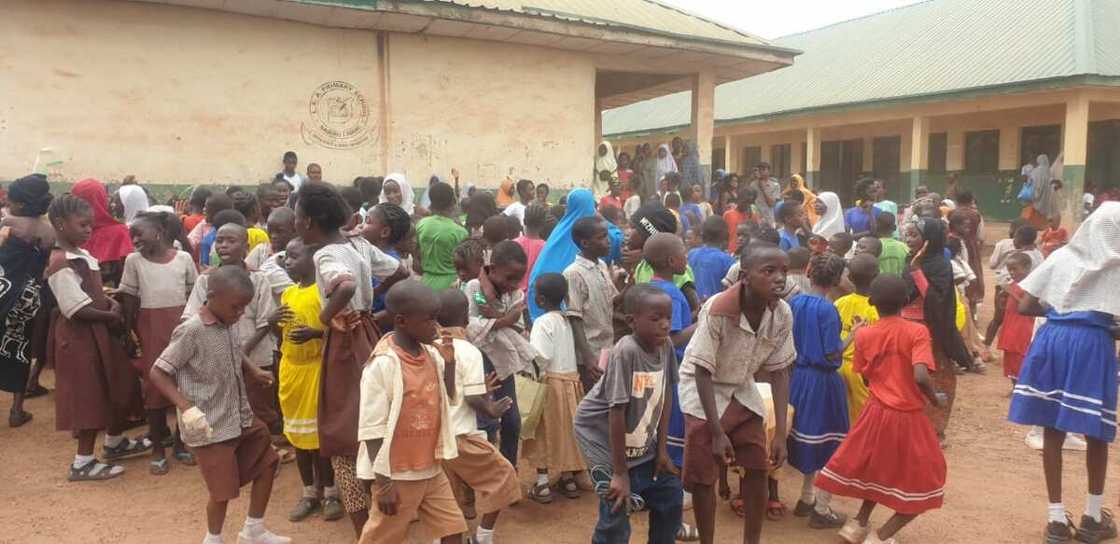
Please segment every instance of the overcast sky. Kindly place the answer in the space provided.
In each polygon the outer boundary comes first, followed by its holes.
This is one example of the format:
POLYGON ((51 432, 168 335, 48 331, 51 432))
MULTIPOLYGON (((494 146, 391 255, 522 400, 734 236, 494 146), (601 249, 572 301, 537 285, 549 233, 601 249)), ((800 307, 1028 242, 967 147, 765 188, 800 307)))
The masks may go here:
POLYGON ((915 3, 920 0, 661 0, 668 3, 762 37, 771 39, 820 27, 897 7, 915 3))

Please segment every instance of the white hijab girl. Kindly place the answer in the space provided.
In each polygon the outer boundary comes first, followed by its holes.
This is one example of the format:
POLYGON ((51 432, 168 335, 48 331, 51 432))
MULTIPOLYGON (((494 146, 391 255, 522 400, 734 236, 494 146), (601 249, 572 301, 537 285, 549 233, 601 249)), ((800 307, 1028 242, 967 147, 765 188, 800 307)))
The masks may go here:
POLYGON ((401 207, 411 216, 414 212, 414 193, 404 174, 400 173, 391 173, 384 180, 381 193, 379 199, 379 203, 392 203, 401 207))
POLYGON ((818 195, 818 200, 826 206, 826 210, 824 214, 813 227, 813 234, 819 235, 823 237, 827 240, 835 234, 845 231, 845 223, 840 200, 837 194, 833 192, 823 192, 818 195))

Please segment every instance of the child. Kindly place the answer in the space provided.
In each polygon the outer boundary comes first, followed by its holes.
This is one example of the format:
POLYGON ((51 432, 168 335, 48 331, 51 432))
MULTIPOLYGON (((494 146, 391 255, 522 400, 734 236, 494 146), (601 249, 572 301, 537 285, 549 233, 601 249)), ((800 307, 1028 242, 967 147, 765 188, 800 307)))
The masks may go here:
POLYGON ((790 303, 793 314, 793 331, 797 353, 797 360, 790 386, 790 403, 795 409, 794 422, 788 439, 790 464, 804 475, 801 497, 794 510, 794 516, 809 517, 809 527, 815 529, 839 528, 845 524, 846 517, 830 509, 831 493, 814 488, 813 481, 845 438, 850 426, 845 382, 838 373, 845 347, 840 340, 841 322, 836 308, 826 297, 827 292, 838 283, 845 266, 843 259, 834 255, 815 256, 810 263, 809 275, 813 289, 794 298, 790 303))
POLYGON ((490 259, 490 255, 494 247, 499 243, 506 240, 511 239, 509 225, 506 217, 500 214, 489 217, 483 222, 481 239, 485 242, 486 247, 486 251, 484 255, 484 262, 489 265, 490 259))
POLYGON ((622 181, 613 181, 609 183, 608 193, 601 198, 598 203, 598 208, 601 210, 610 207, 622 209, 624 199, 622 196, 622 181))
POLYGON ((853 245, 853 236, 846 232, 840 232, 831 236, 828 241, 828 248, 829 252, 842 258, 846 258, 853 245))
POLYGON ((450 423, 454 429, 458 454, 455 458, 444 461, 443 467, 455 490, 460 489, 458 482, 463 482, 479 495, 483 514, 474 538, 476 544, 492 544, 495 525, 500 512, 520 499, 521 493, 516 470, 486 438, 485 433, 477 428, 477 414, 482 413, 491 418, 499 418, 513 403, 507 396, 493 401, 487 389, 483 354, 465 339, 470 304, 460 290, 447 289, 439 293, 440 307, 438 317, 443 333, 451 336, 455 354, 455 396, 450 399, 450 423))
POLYGON ((578 219, 572 227, 572 239, 579 251, 574 260, 563 272, 567 285, 567 316, 571 324, 575 350, 579 363, 579 370, 584 387, 589 390, 602 374, 598 362, 602 353, 613 345, 613 316, 618 290, 611 278, 609 270, 601 260, 609 254, 610 246, 607 228, 602 220, 594 216, 578 219))
MULTIPOLYGON (((154 475, 165 475, 169 469, 162 442, 171 436, 167 423, 167 410, 172 407, 170 400, 160 394, 148 378, 153 364, 169 343, 174 329, 178 326, 189 295, 198 276, 191 254, 173 249, 167 223, 173 216, 163 213, 140 213, 130 226, 132 242, 137 251, 126 258, 119 291, 122 304, 126 330, 135 333, 141 355, 131 361, 144 383, 144 403, 149 426, 149 435, 153 443, 153 455, 148 471, 154 475)), ((185 449, 179 431, 174 435, 174 456, 186 465, 195 465, 194 456, 185 449)))
POLYGON ((200 223, 205 220, 204 210, 206 201, 213 194, 209 189, 200 186, 193 189, 188 200, 186 214, 182 221, 184 230, 189 233, 200 223))
MULTIPOLYGON (((785 462, 785 440, 773 440, 767 453, 764 420, 766 410, 755 384, 756 376, 772 384, 775 414, 787 414, 788 368, 796 358, 792 333, 792 316, 788 304, 777 297, 788 270, 788 256, 774 245, 758 244, 747 248, 741 257, 742 279, 712 299, 701 309, 696 330, 685 352, 681 367, 680 402, 686 420, 685 459, 682 477, 685 488, 693 493, 696 518, 702 542, 713 543, 715 528, 715 488, 720 466, 734 464, 746 470, 746 476, 740 480, 740 495, 744 500, 743 541, 747 544, 759 544, 768 495, 767 472, 785 462)), ((786 417, 776 420, 776 437, 786 437, 786 417)))
POLYGON ((789 268, 785 287, 782 294, 782 298, 788 302, 801 293, 808 293, 811 289, 811 282, 807 274, 811 255, 810 251, 803 247, 795 247, 787 252, 789 259, 789 268))
MULTIPOLYGON (((328 328, 325 335, 320 378, 318 420, 320 455, 330 458, 345 508, 356 531, 360 535, 372 505, 369 492, 356 477, 357 437, 361 373, 377 340, 377 335, 369 309, 375 296, 386 291, 396 282, 408 276, 398 261, 386 255, 360 237, 346 238, 339 231, 351 217, 348 207, 336 190, 328 184, 309 181, 300 190, 296 210, 296 230, 305 245, 320 247, 314 252, 315 282, 322 307, 318 321, 328 328), (376 289, 371 286, 373 276, 382 280, 376 289)), ((437 193, 433 185, 433 203, 437 201, 437 193)))
MULTIPOLYGON (((676 233, 676 220, 671 211, 658 204, 647 204, 638 210, 630 219, 631 230, 628 239, 628 245, 627 250, 634 252, 643 252, 645 244, 649 237, 657 233, 676 233)), ((672 281, 684 294, 689 303, 690 309, 693 314, 698 311, 700 306, 694 283, 694 275, 692 270, 687 264, 687 254, 686 256, 684 273, 673 275, 672 281)), ((633 284, 647 283, 654 277, 654 271, 650 263, 644 259, 639 259, 631 274, 633 284)))
POLYGON ((246 257, 245 261, 247 268, 260 270, 267 277, 274 302, 279 307, 279 301, 283 291, 294 284, 282 265, 286 246, 295 236, 295 213, 291 208, 283 207, 276 207, 270 214, 266 224, 269 234, 269 243, 260 245, 246 257))
MULTIPOLYGON (((227 224, 235 224, 247 229, 248 221, 239 211, 232 209, 228 209, 215 214, 210 233, 204 238, 198 247, 201 256, 200 261, 203 268, 220 266, 221 260, 216 250, 215 243, 218 229, 227 224)), ((246 239, 248 239, 248 235, 246 230, 246 239)))
POLYGON ((728 240, 728 232, 726 223, 721 217, 713 216, 704 220, 701 230, 703 245, 690 251, 688 255, 688 264, 694 270, 697 295, 702 303, 724 289, 721 281, 735 261, 734 257, 724 251, 728 240))
POLYGON ((934 365, 929 332, 920 324, 901 318, 898 314, 907 301, 907 285, 900 277, 884 274, 873 280, 869 296, 882 320, 854 333, 857 338, 852 370, 866 377, 871 393, 862 416, 817 479, 816 485, 824 491, 863 500, 858 515, 844 525, 838 535, 848 543, 881 544, 896 542, 892 537, 919 514, 941 507, 946 476, 946 463, 931 423, 923 414, 924 398, 934 405, 944 404, 944 398, 934 390, 929 368, 934 365), (896 512, 882 527, 873 532, 869 526, 871 513, 879 503, 896 512))
POLYGON ((672 544, 681 524, 682 500, 681 484, 667 450, 667 429, 673 389, 677 382, 677 360, 669 339, 673 310, 673 300, 662 290, 650 285, 635 285, 625 295, 624 310, 632 334, 622 337, 611 350, 604 375, 581 401, 574 422, 574 432, 599 494, 599 516, 592 542, 630 542, 630 514, 644 508, 650 511, 648 541, 652 544, 672 544))
POLYGON ((484 242, 476 238, 467 238, 455 247, 452 257, 457 276, 455 282, 449 287, 458 290, 464 290, 467 284, 473 279, 477 279, 483 267, 486 249, 484 242))
POLYGON ((879 255, 879 273, 900 275, 907 269, 908 248, 906 244, 896 238, 897 224, 895 213, 882 213, 876 219, 876 227, 881 249, 879 255))
POLYGON ((625 200, 622 208, 625 216, 627 219, 633 215, 642 205, 641 188, 641 181, 637 175, 630 180, 629 185, 631 196, 625 200))
POLYGON ((430 288, 417 280, 405 280, 389 289, 386 302, 388 310, 393 316, 394 330, 377 344, 369 362, 362 370, 359 419, 356 436, 360 443, 357 459, 357 478, 371 482, 378 502, 360 536, 360 544, 373 544, 405 542, 410 523, 416 518, 431 537, 457 542, 467 527, 441 463, 457 457, 456 433, 451 417, 449 401, 461 394, 456 387, 456 356, 451 337, 445 333, 437 344, 436 318, 440 310, 439 300, 430 288))
POLYGON ((1023 360, 1028 350, 1034 330, 1035 316, 1025 315, 1019 311, 1019 305, 1025 297, 1024 292, 1019 285, 1030 273, 1032 264, 1030 257, 1023 253, 1014 253, 1005 260, 1011 282, 1005 290, 1003 319, 998 348, 1004 352, 1003 368, 1005 377, 1011 379, 1013 388, 1017 383, 1023 360))
POLYGON ((526 179, 520 179, 516 184, 516 191, 519 199, 507 206, 503 212, 503 215, 514 218, 518 221, 519 225, 524 225, 525 215, 528 207, 533 201, 535 194, 535 190, 533 181, 526 179))
POLYGON ((233 200, 224 193, 214 193, 206 199, 203 211, 205 218, 200 222, 189 232, 188 237, 192 248, 196 251, 195 262, 201 264, 204 254, 209 260, 209 244, 203 251, 202 244, 203 239, 211 235, 216 229, 213 225, 216 215, 223 210, 229 210, 233 208, 233 200))
POLYGON ((464 291, 470 303, 470 323, 467 330, 467 338, 489 357, 501 386, 497 391, 498 396, 507 396, 513 400, 513 407, 504 414, 496 425, 489 424, 487 431, 492 441, 497 433, 496 426, 500 426, 501 441, 500 451, 516 467, 521 418, 517 405, 514 375, 525 368, 527 364, 537 356, 536 351, 520 332, 524 330, 522 315, 525 309, 525 296, 518 287, 522 277, 526 272, 527 259, 523 250, 515 242, 504 240, 494 246, 490 265, 483 267, 482 273, 467 283, 464 291), (493 298, 483 294, 492 288, 493 298))
MULTIPOLYGON (((546 237, 541 234, 546 231, 548 220, 548 213, 547 208, 531 202, 525 210, 524 219, 524 234, 514 239, 522 248, 527 256, 527 270, 532 270, 535 263, 546 242, 546 237)), ((527 291, 529 274, 525 274, 519 287, 524 291, 527 291)))
MULTIPOLYGON (((780 226, 780 237, 779 248, 784 251, 788 251, 796 247, 802 247, 806 245, 804 237, 799 231, 806 221, 804 209, 802 205, 793 201, 786 201, 777 211, 777 221, 780 226)), ((802 193, 794 193, 799 195, 802 193)))
POLYGON ((248 233, 248 244, 250 253, 259 246, 269 247, 269 236, 267 232, 259 227, 261 211, 259 202, 257 198, 254 194, 246 192, 240 192, 233 197, 234 208, 244 216, 246 220, 246 226, 248 233))
POLYGON ((124 467, 100 462, 92 453, 98 431, 106 430, 105 453, 107 458, 116 459, 145 452, 151 445, 123 437, 123 417, 135 383, 135 376, 125 363, 126 355, 121 344, 111 338, 109 328, 119 329, 122 324, 121 306, 106 296, 102 288, 97 260, 80 247, 89 238, 93 217, 92 210, 84 200, 68 194, 52 199, 47 213, 56 233, 56 247, 51 251, 45 274, 59 308, 51 320, 48 350, 55 365, 56 381, 56 430, 71 431, 78 439, 77 453, 69 471, 69 481, 89 481, 115 478, 124 472, 124 467))
POLYGON ((677 233, 682 237, 686 235, 691 226, 688 218, 680 212, 681 199, 678 193, 672 192, 665 195, 665 206, 674 216, 678 224, 677 233))
MULTIPOLYGON (((723 216, 728 228, 729 235, 734 236, 740 224, 746 222, 759 223, 759 218, 753 211, 753 206, 757 198, 757 192, 751 188, 744 188, 739 190, 735 208, 724 212, 723 216)), ((738 247, 737 235, 734 242, 729 245, 728 251, 735 254, 738 247)))
MULTIPOLYGON (((385 255, 401 260, 401 255, 396 247, 408 234, 412 226, 410 216, 399 206, 387 202, 378 204, 367 211, 364 227, 361 231, 361 236, 385 255)), ((374 298, 371 309, 375 314, 385 309, 384 294, 374 298)), ((372 285, 375 289, 381 281, 377 278, 372 278, 372 285)))
POLYGON ((1068 243, 1069 239, 1069 235, 1066 229, 1061 226, 1061 216, 1055 216, 1050 218, 1048 228, 1040 235, 1041 245, 1041 251, 1044 257, 1047 257, 1056 250, 1068 243))
POLYGON ((279 381, 279 403, 284 422, 284 435, 295 450, 296 461, 303 487, 303 494, 288 517, 291 522, 302 521, 321 509, 325 521, 340 520, 344 515, 329 458, 320 456, 317 421, 324 328, 319 319, 321 305, 315 280, 314 247, 308 247, 299 239, 292 239, 285 249, 284 267, 294 284, 286 289, 281 296, 280 305, 269 318, 270 325, 279 329, 280 344, 279 381))
POLYGON ((869 235, 860 238, 856 243, 852 251, 852 256, 854 257, 863 254, 869 254, 877 259, 881 256, 883 248, 882 242, 879 238, 869 235))
MULTIPOLYGON (((839 372, 847 387, 847 401, 850 424, 854 426, 869 396, 869 390, 862 376, 854 371, 852 366, 855 347, 850 339, 854 337, 852 332, 857 326, 874 324, 880 317, 869 299, 871 282, 880 274, 879 267, 880 263, 873 255, 864 254, 854 257, 848 266, 849 276, 854 286, 855 291, 836 300, 834 304, 840 316, 841 328, 840 338, 845 344, 843 359, 839 372)), ((890 215, 885 213, 879 217, 890 215)))
POLYGON ((430 187, 431 210, 432 214, 420 220, 416 227, 416 232, 419 251, 416 255, 418 262, 416 268, 422 272, 421 280, 436 292, 450 287, 456 280, 456 271, 453 265, 452 253, 461 242, 468 237, 468 232, 455 221, 455 194, 450 185, 439 181, 430 187))
POLYGON ((275 535, 266 529, 263 522, 279 460, 272 448, 268 430, 260 420, 255 418, 248 402, 245 382, 270 383, 271 377, 244 358, 229 340, 244 308, 252 301, 257 290, 242 267, 227 266, 216 269, 210 276, 205 306, 175 329, 171 341, 152 367, 149 378, 158 390, 178 408, 178 426, 187 445, 193 449, 209 494, 206 512, 208 531, 203 544, 219 544, 229 501, 239 495, 239 488, 252 481, 252 488, 247 518, 237 538, 240 544, 288 544, 292 539, 275 535))

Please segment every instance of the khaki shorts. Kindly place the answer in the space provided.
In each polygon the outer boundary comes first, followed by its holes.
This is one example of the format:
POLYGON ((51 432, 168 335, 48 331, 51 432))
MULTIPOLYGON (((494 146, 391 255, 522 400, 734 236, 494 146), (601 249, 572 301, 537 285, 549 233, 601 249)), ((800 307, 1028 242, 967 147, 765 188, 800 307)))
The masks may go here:
POLYGON ((259 419, 255 419, 251 427, 242 429, 242 433, 239 437, 217 443, 191 448, 194 454, 208 490, 211 500, 222 502, 238 497, 240 488, 264 474, 274 474, 279 459, 272 447, 270 435, 264 424, 259 419))
POLYGON ((478 501, 478 510, 484 514, 499 511, 521 499, 521 490, 515 469, 495 447, 482 436, 469 434, 457 436, 458 456, 452 459, 443 461, 443 468, 455 488, 458 481, 464 483, 476 492, 478 501))
MULTIPOLYGON (((765 425, 762 417, 752 412, 733 399, 730 403, 720 419, 720 425, 730 441, 735 453, 734 465, 750 470, 769 470, 769 462, 765 425)), ((719 467, 714 458, 712 435, 707 421, 685 414, 685 450, 683 463, 682 480, 685 489, 691 491, 695 485, 714 486, 719 478, 719 467)))
POLYGON ((396 480, 392 482, 398 492, 398 509, 396 515, 388 516, 375 507, 370 509, 369 519, 362 531, 358 544, 382 544, 406 542, 409 525, 414 520, 418 520, 427 537, 433 539, 464 533, 468 528, 452 491, 448 478, 441 469, 434 478, 412 481, 396 480))

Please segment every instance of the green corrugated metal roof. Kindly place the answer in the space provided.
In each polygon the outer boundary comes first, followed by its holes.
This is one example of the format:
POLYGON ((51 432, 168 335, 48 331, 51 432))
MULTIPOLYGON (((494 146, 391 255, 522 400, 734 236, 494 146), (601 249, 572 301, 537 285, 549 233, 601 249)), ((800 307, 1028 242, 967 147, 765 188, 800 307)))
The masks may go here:
MULTIPOLYGON (((839 106, 953 93, 1085 75, 1120 77, 1120 0, 932 0, 773 40, 775 45, 801 50, 793 66, 721 85, 716 89, 715 118, 717 122, 752 119, 839 106)), ((603 131, 609 135, 661 130, 690 124, 690 94, 685 91, 611 110, 603 113, 603 131)))

